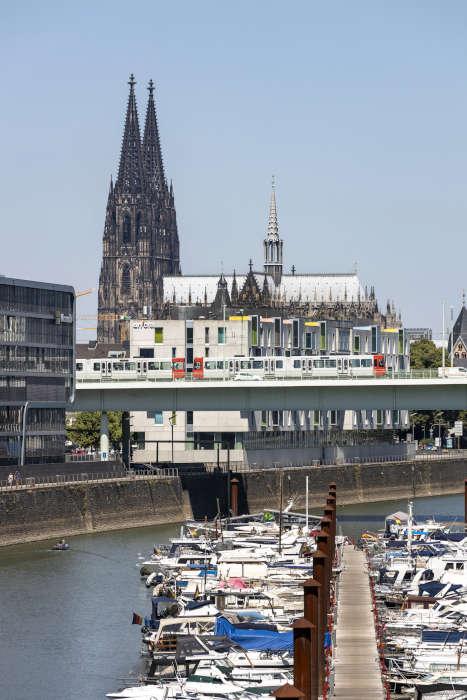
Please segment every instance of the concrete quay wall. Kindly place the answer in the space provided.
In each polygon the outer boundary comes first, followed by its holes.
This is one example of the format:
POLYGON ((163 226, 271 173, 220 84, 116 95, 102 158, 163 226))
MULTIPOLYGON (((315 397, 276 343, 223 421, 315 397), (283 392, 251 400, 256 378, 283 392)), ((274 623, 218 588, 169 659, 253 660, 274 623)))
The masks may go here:
MULTIPOLYGON (((0 490, 0 546, 42 539, 133 527, 181 522, 187 518, 213 518, 219 510, 225 516, 228 506, 228 476, 223 473, 192 473, 176 478, 118 478, 100 482, 48 485, 25 489, 0 490)), ((284 503, 293 496, 294 509, 304 509, 305 477, 309 476, 310 503, 312 507, 322 507, 330 482, 337 482, 339 505, 422 496, 444 495, 463 492, 464 480, 467 476, 467 460, 438 460, 293 468, 283 470, 284 503)), ((279 508, 280 470, 264 468, 237 474, 239 481, 239 505, 241 513, 256 512, 264 508, 279 508)))
MULTIPOLYGON (((305 507, 305 477, 309 476, 309 494, 311 508, 321 506, 328 491, 328 484, 334 481, 337 485, 339 505, 346 505, 412 497, 435 496, 461 493, 464 489, 464 480, 467 476, 467 460, 449 460, 435 461, 413 460, 415 461, 374 464, 362 464, 296 468, 284 470, 283 483, 284 500, 293 497, 294 501, 294 509, 305 507)), ((241 482, 242 495, 251 513, 268 507, 279 508, 279 493, 280 475, 278 470, 263 469, 237 476, 241 482)))
POLYGON ((156 525, 179 522, 192 515, 190 509, 184 507, 184 496, 179 479, 161 479, 115 480, 98 483, 79 483, 0 492, 0 546, 56 537, 150 525, 156 525))

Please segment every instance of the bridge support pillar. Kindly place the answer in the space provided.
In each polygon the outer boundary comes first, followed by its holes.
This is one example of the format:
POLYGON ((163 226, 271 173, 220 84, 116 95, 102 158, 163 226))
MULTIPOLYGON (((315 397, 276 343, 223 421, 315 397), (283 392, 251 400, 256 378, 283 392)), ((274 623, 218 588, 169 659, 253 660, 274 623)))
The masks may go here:
POLYGON ((101 412, 100 435, 100 456, 102 461, 109 461, 109 428, 108 415, 106 411, 101 412))
POLYGON ((125 468, 130 469, 131 455, 130 427, 130 415, 128 411, 124 411, 122 414, 122 460, 125 468))

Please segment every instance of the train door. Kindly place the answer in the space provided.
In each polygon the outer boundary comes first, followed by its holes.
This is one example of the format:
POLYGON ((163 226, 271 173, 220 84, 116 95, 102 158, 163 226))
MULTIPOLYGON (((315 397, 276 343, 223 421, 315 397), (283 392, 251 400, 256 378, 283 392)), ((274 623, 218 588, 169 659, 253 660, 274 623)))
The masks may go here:
POLYGON ((193 378, 198 379, 203 379, 204 377, 204 362, 203 357, 195 357, 194 359, 193 366, 193 370, 192 372, 193 378))
POLYGON ((339 357, 337 361, 337 367, 338 375, 346 375, 348 374, 349 366, 349 362, 347 357, 339 357))
POLYGON ((385 358, 383 354, 378 354, 373 356, 373 364, 374 372, 375 376, 381 376, 386 374, 385 358))
POLYGON ((101 364, 101 376, 104 377, 112 377, 112 362, 110 361, 102 361, 101 364))
POLYGON ((172 375, 173 379, 183 379, 185 376, 185 358, 172 358, 172 375))
POLYGON ((147 369, 148 365, 147 361, 138 361, 137 364, 137 371, 138 375, 145 376, 147 376, 147 369))

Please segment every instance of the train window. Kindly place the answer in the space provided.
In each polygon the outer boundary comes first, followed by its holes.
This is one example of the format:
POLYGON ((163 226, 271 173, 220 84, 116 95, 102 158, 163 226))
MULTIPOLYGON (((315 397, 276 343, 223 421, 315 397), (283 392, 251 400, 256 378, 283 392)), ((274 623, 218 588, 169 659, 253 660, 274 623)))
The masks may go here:
POLYGON ((205 369, 207 370, 211 370, 216 369, 216 366, 217 364, 215 360, 211 361, 210 360, 206 360, 205 365, 205 369))
POLYGON ((283 360, 276 360, 276 368, 279 369, 283 369, 283 360))
POLYGON ((293 363, 293 368, 295 369, 299 369, 301 365, 300 360, 294 360, 293 363))
POLYGON ((83 363, 76 363, 76 371, 83 371, 83 363))
POLYGON ((136 367, 136 364, 133 362, 126 362, 125 365, 125 370, 130 371, 135 371, 136 367))
POLYGON ((372 365, 372 360, 368 358, 362 358, 361 361, 361 366, 364 367, 371 367, 372 365))
POLYGON ((184 368, 184 361, 182 360, 178 361, 174 361, 173 364, 173 369, 178 370, 183 370, 184 368))
POLYGON ((101 366, 99 362, 95 362, 94 364, 93 362, 93 371, 100 371, 101 367, 101 366))
POLYGON ((385 367, 385 359, 386 358, 382 357, 378 359, 378 367, 383 368, 385 367))
POLYGON ((355 368, 361 367, 360 366, 360 359, 356 358, 351 358, 350 361, 350 367, 355 368))
POLYGON ((150 371, 154 371, 159 369, 159 363, 152 362, 148 362, 148 370, 150 371))
POLYGON ((222 361, 217 361, 217 369, 221 369, 222 370, 224 369, 223 365, 223 361, 221 360, 222 361))
POLYGON ((253 360, 252 367, 253 365, 253 369, 262 369, 263 367, 263 361, 259 360, 253 360))
POLYGON ((328 368, 336 368, 337 364, 335 359, 326 359, 325 362, 325 367, 328 368))
POLYGON ((170 370, 171 368, 171 363, 168 361, 164 361, 166 362, 161 362, 160 369, 165 370, 170 370))
POLYGON ((324 360, 320 359, 316 359, 318 360, 314 360, 313 363, 314 368, 324 368, 325 364, 324 365, 324 360))
POLYGON ((243 360, 240 362, 240 366, 242 370, 245 369, 251 369, 251 363, 248 361, 243 360))
POLYGON ((121 363, 113 363, 113 371, 123 371, 124 367, 125 366, 121 363))

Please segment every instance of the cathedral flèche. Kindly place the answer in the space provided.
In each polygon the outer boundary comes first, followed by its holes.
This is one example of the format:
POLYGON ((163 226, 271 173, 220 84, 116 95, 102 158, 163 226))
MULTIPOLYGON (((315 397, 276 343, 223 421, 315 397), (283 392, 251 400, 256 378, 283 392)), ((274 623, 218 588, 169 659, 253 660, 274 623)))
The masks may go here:
POLYGON ((168 184, 164 170, 154 96, 154 84, 150 81, 144 133, 141 140, 135 90, 135 80, 132 74, 129 81, 130 87, 118 173, 115 183, 111 180, 107 204, 103 240, 103 256, 99 282, 98 309, 98 342, 110 344, 126 341, 127 320, 144 317, 150 317, 155 314, 162 301, 164 275, 180 275, 179 245, 173 187, 168 184))

